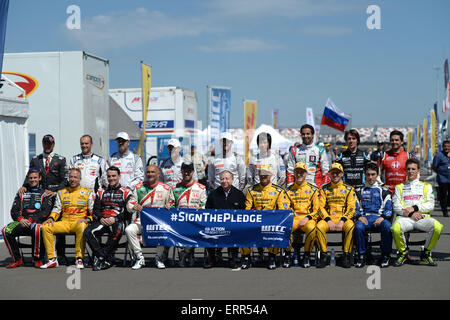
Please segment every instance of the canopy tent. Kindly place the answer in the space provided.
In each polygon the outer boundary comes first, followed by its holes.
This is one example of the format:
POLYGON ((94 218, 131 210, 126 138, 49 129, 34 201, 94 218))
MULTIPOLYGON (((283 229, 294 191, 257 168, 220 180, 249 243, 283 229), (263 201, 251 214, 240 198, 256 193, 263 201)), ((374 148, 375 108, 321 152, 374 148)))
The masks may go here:
POLYGON ((0 228, 11 222, 10 211, 15 195, 22 184, 26 174, 29 163, 28 136, 28 132, 26 124, 29 116, 29 105, 27 100, 0 97, 0 179, 1 183, 0 194, 0 228))

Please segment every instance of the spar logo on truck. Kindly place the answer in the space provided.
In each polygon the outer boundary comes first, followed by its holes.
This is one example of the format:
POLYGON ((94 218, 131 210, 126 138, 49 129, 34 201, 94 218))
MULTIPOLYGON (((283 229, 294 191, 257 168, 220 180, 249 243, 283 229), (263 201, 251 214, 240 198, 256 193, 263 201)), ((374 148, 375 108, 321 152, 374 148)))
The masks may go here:
POLYGON ((97 88, 101 90, 103 90, 105 85, 105 81, 103 76, 101 75, 99 75, 95 76, 90 74, 86 74, 86 80, 91 84, 97 88))
MULTIPOLYGON (((28 97, 30 95, 38 88, 39 84, 37 80, 31 76, 26 74, 14 72, 3 72, 2 74, 6 77, 16 85, 21 88, 25 91, 25 97, 28 97)), ((1 79, 0 84, 0 92, 6 96, 13 96, 17 93, 19 98, 24 98, 22 93, 19 94, 18 90, 14 85, 3 79, 1 79)))

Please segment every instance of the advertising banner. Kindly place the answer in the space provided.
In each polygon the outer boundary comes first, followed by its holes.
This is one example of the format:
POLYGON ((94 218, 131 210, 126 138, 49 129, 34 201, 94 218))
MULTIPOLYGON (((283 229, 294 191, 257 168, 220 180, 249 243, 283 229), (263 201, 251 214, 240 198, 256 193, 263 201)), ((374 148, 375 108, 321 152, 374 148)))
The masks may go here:
POLYGON ((289 210, 259 211, 253 210, 200 209, 172 209, 144 207, 141 213, 141 219, 143 234, 143 241, 146 246, 206 247, 261 247, 288 248, 293 222, 293 212, 289 210))
POLYGON ((212 146, 215 141, 219 137, 221 133, 225 132, 229 129, 230 121, 231 99, 231 88, 217 87, 212 87, 208 86, 208 103, 210 112, 209 115, 209 121, 211 130, 210 133, 210 141, 212 146))
POLYGON ((273 127, 274 129, 278 129, 278 123, 279 109, 273 109, 272 112, 273 123, 273 127))
POLYGON ((245 157, 245 163, 248 167, 250 156, 250 144, 252 140, 255 129, 256 131, 257 119, 257 101, 244 100, 244 121, 245 143, 244 147, 245 157))
POLYGON ((145 156, 143 150, 144 143, 144 139, 146 134, 147 120, 149 101, 150 97, 151 85, 151 67, 141 62, 142 76, 142 120, 143 118, 142 124, 143 128, 142 132, 137 153, 145 160, 145 156))

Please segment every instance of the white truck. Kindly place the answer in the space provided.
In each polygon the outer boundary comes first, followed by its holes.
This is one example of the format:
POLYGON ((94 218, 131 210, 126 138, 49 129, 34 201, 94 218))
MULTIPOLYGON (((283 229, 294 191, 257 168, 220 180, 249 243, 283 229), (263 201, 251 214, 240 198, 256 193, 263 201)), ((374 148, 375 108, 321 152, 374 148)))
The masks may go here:
MULTIPOLYGON (((173 138, 177 138, 181 141, 184 152, 189 152, 191 143, 194 142, 196 132, 200 129, 197 124, 198 100, 195 92, 185 89, 177 87, 151 87, 146 128, 147 141, 146 142, 146 160, 158 164, 169 156, 166 145, 169 139, 173 138)), ((116 103, 127 113, 130 118, 142 128, 142 122, 143 118, 142 109, 142 92, 141 88, 132 88, 128 89, 109 89, 110 98, 116 103)))
POLYGON ((56 140, 55 152, 64 156, 68 159, 74 155, 80 153, 79 139, 84 134, 90 134, 94 139, 93 152, 105 157, 109 156, 109 61, 81 51, 68 52, 9 53, 4 55, 2 75, 12 81, 14 84, 4 80, 0 89, 0 95, 12 96, 13 91, 17 96, 24 96, 16 87, 24 89, 30 108, 30 115, 28 121, 30 156, 41 153, 42 149, 41 143, 43 135, 52 134, 56 140))

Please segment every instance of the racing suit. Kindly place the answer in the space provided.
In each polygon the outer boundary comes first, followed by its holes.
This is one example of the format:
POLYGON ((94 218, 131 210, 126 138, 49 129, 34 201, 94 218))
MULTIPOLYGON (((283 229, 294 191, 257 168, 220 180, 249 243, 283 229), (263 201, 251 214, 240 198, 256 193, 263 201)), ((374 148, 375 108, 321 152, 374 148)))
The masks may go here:
MULTIPOLYGON (((206 187, 192 179, 192 182, 186 185, 182 182, 178 183, 173 189, 174 201, 173 207, 180 208, 191 208, 204 209, 206 204, 207 198, 206 191, 206 187)), ((181 256, 180 260, 186 257, 190 259, 193 257, 194 249, 193 247, 185 247, 181 256)))
POLYGON ((288 158, 287 163, 287 187, 294 183, 294 177, 293 173, 295 164, 298 162, 302 162, 306 164, 308 169, 307 182, 315 185, 320 188, 325 180, 325 176, 329 170, 329 165, 328 158, 326 154, 325 149, 314 144, 308 145, 303 144, 298 147, 291 147, 288 158))
MULTIPOLYGON (((171 187, 164 183, 158 181, 152 186, 148 185, 148 183, 139 183, 133 191, 130 200, 127 204, 127 208, 129 212, 132 212, 132 223, 126 227, 125 232, 127 237, 129 250, 134 256, 136 258, 140 257, 142 253, 139 237, 142 233, 142 229, 139 212, 133 210, 134 204, 139 204, 144 207, 159 207, 163 208, 166 204, 173 205, 174 201, 173 193, 171 187)), ((166 259, 169 247, 158 246, 157 248, 156 259, 162 262, 166 259)))
POLYGON ((407 151, 401 150, 396 153, 391 150, 385 152, 382 159, 380 159, 381 171, 384 171, 384 180, 386 187, 390 190, 392 195, 394 192, 395 186, 402 183, 406 181, 406 160, 410 157, 407 151))
POLYGON ((353 153, 348 149, 339 155, 337 162, 341 164, 344 170, 343 181, 348 184, 354 187, 356 191, 365 186, 365 168, 368 163, 370 163, 370 160, 366 153, 358 149, 353 153))
POLYGON ((84 232, 84 236, 95 257, 99 257, 108 260, 112 258, 116 250, 124 230, 124 225, 126 206, 131 197, 131 189, 123 187, 120 184, 114 187, 109 186, 105 189, 99 189, 96 194, 93 210, 93 217, 97 220, 90 224, 84 232), (108 232, 108 240, 103 248, 96 238, 108 232), (112 225, 108 226, 103 225, 100 221, 101 218, 109 218, 114 217, 115 221, 112 225))
MULTIPOLYGON (((175 163, 172 158, 170 157, 163 161, 160 166, 161 172, 160 181, 168 185, 173 188, 182 181, 182 177, 181 168, 182 163, 186 161, 183 157, 179 157, 175 163)), ((197 173, 194 169, 194 174, 193 179, 197 181, 197 173)))
POLYGON ((139 155, 133 153, 130 151, 126 154, 121 154, 119 151, 113 154, 108 161, 108 167, 113 166, 118 167, 120 171, 120 184, 133 190, 140 181, 141 183, 144 179, 144 174, 143 163, 139 155))
POLYGON ((417 180, 410 181, 397 185, 393 197, 393 209, 396 219, 392 227, 392 231, 395 244, 401 255, 407 251, 404 233, 414 230, 424 231, 428 233, 425 244, 425 251, 431 251, 438 242, 443 225, 439 222, 430 216, 430 212, 434 209, 435 200, 431 184, 417 180), (402 208, 413 207, 415 212, 422 214, 423 218, 417 221, 409 216, 403 216, 402 208))
POLYGON ((92 214, 94 199, 93 192, 89 189, 79 186, 75 188, 67 187, 57 192, 56 201, 50 216, 54 220, 53 225, 49 224, 43 225, 42 230, 43 239, 49 261, 55 257, 54 248, 54 234, 75 234, 75 252, 76 258, 83 258, 85 250, 85 240, 83 237, 83 233, 87 226, 87 224, 83 222, 77 223, 81 219, 87 219, 88 221, 92 221, 92 214), (60 217, 61 217, 60 221, 55 221, 60 217))
MULTIPOLYGON (((42 178, 41 185, 44 190, 49 190, 55 192, 65 187, 66 185, 67 172, 66 165, 66 161, 65 157, 63 157, 53 152, 49 154, 43 153, 39 155, 32 158, 29 167, 32 168, 36 168, 40 170, 42 174, 42 178)), ((28 179, 26 178, 23 185, 29 189, 28 179)))
POLYGON ((280 156, 274 152, 270 152, 268 156, 263 157, 259 154, 250 158, 249 163, 247 170, 247 186, 253 186, 259 183, 259 176, 258 172, 259 168, 262 164, 268 164, 272 167, 273 175, 271 178, 271 182, 281 186, 285 185, 286 175, 286 170, 284 162, 280 156))
POLYGON ((81 153, 71 158, 69 162, 69 168, 79 168, 81 171, 81 176, 82 178, 80 184, 83 187, 96 191, 103 186, 108 186, 106 175, 107 165, 105 159, 93 153, 89 155, 85 155, 81 153))
POLYGON ((31 236, 32 240, 32 249, 34 261, 41 260, 45 253, 42 241, 41 234, 42 223, 52 210, 53 202, 51 198, 46 194, 44 189, 36 188, 30 188, 28 191, 22 194, 16 194, 11 211, 11 216, 13 221, 2 229, 2 233, 5 243, 14 263, 21 259, 21 256, 16 238, 18 236, 31 236), (21 219, 28 219, 31 223, 31 227, 25 227, 20 224, 21 219))
POLYGON ((231 154, 226 157, 220 155, 213 158, 208 168, 208 181, 211 189, 215 189, 220 186, 220 173, 225 170, 230 171, 233 175, 234 180, 233 182, 233 186, 242 191, 244 189, 246 181, 245 180, 246 169, 245 164, 242 157, 231 154))
MULTIPOLYGON (((290 208, 290 204, 284 189, 277 185, 272 183, 267 184, 269 185, 263 186, 260 184, 248 188, 246 195, 246 210, 287 210, 290 208)), ((251 252, 251 248, 241 248, 241 255, 250 255, 251 252)), ((269 248, 268 251, 272 254, 278 254, 280 248, 269 248)))
MULTIPOLYGON (((316 237, 316 224, 319 217, 319 196, 320 190, 315 186, 305 181, 301 186, 295 183, 286 189, 287 198, 290 203, 290 207, 294 209, 294 216, 292 232, 293 233, 297 230, 301 230, 305 235, 305 243, 304 247, 306 252, 310 253, 313 249, 316 237), (309 221, 301 228, 298 227, 298 223, 306 217, 309 221)), ((291 236, 288 251, 290 251, 292 246, 293 236, 291 236)))
POLYGON ((368 231, 375 231, 381 233, 381 250, 383 256, 390 256, 392 249, 392 241, 391 224, 390 220, 392 219, 392 203, 389 189, 385 188, 377 181, 372 185, 367 183, 359 192, 359 200, 356 207, 355 216, 356 220, 361 217, 365 217, 369 225, 365 225, 362 221, 356 221, 355 225, 355 231, 354 236, 358 253, 362 255, 366 253, 365 238, 365 233, 368 231), (385 219, 376 227, 374 226, 374 222, 381 217, 385 219))
POLYGON ((324 185, 320 191, 320 207, 319 212, 321 219, 317 224, 317 240, 320 251, 326 253, 328 250, 326 233, 330 230, 327 222, 331 220, 333 223, 337 224, 341 221, 345 222, 342 229, 344 233, 343 250, 344 253, 351 253, 353 246, 353 235, 354 223, 352 220, 355 212, 357 196, 353 187, 342 182, 335 184, 332 181, 330 184, 324 185))

